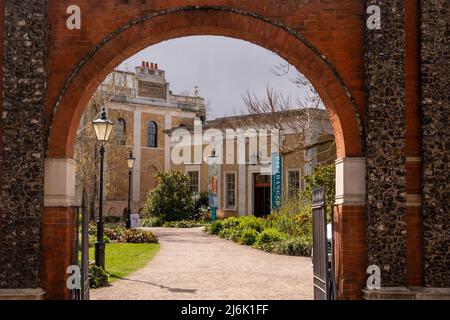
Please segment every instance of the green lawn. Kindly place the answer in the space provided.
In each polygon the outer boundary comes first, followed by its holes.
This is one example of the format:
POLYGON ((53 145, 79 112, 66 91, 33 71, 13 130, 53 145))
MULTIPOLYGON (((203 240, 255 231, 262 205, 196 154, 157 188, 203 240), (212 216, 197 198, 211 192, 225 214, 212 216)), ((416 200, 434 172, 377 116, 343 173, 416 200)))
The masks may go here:
MULTIPOLYGON (((109 283, 113 282, 121 277, 125 277, 131 273, 144 267, 155 255, 159 249, 159 244, 143 244, 121 243, 112 243, 110 244, 106 244, 106 260, 105 264, 106 271, 110 274, 109 283)), ((90 248, 89 251, 90 260, 95 260, 94 248, 90 248)))

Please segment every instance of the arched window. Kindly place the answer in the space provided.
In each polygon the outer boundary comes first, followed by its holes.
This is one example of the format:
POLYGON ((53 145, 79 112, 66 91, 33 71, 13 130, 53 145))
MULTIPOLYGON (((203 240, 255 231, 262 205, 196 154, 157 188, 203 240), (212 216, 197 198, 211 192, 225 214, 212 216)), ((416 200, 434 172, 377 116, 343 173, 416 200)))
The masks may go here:
POLYGON ((157 148, 157 128, 158 130, 157 124, 153 121, 152 121, 148 123, 147 134, 147 147, 156 148, 157 148))
POLYGON ((126 143, 126 127, 125 120, 121 118, 119 119, 118 119, 114 127, 117 141, 117 144, 121 145, 125 145, 126 143))

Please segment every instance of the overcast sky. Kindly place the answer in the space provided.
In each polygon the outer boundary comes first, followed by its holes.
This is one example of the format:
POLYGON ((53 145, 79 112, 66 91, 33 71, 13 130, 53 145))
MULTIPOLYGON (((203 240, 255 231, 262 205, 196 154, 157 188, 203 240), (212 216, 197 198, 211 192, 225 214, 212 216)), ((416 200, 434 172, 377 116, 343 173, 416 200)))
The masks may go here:
POLYGON ((268 85, 294 99, 303 97, 304 93, 289 80, 295 76, 295 70, 291 71, 291 75, 280 77, 272 73, 273 66, 285 61, 281 57, 263 48, 244 41, 224 37, 202 36, 196 36, 171 40, 149 47, 122 63, 118 69, 132 71, 136 65, 140 65, 143 60, 160 64, 159 68, 165 70, 167 79, 173 92, 178 93, 189 92, 193 94, 195 86, 199 86, 200 95, 210 101, 211 114, 212 118, 240 114, 245 108, 241 97, 248 91, 263 95, 268 85))

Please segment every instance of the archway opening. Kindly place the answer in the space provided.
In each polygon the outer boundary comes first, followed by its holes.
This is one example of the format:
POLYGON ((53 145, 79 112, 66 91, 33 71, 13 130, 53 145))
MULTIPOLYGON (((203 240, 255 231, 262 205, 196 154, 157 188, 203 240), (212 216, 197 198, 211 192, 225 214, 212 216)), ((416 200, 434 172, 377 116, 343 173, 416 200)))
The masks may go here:
MULTIPOLYGON (((338 158, 361 156, 362 152, 360 120, 352 101, 350 92, 330 63, 315 48, 299 35, 282 26, 274 24, 262 17, 254 16, 238 12, 199 10, 192 10, 153 15, 130 24, 113 34, 100 45, 93 48, 89 56, 84 59, 73 73, 49 110, 54 115, 49 126, 49 135, 46 172, 55 172, 54 158, 72 159, 74 151, 75 139, 81 116, 88 102, 102 81, 123 60, 147 46, 166 40, 193 35, 219 35, 249 41, 277 53, 306 75, 317 90, 327 109, 336 139, 338 158)), ((73 174, 73 164, 68 160, 69 165, 59 163, 59 168, 67 178, 67 190, 71 193, 73 174)), ((63 206, 47 201, 44 220, 58 207, 60 211, 63 206)), ((51 190, 55 189, 51 178, 46 176, 46 186, 49 191, 48 198, 51 198, 51 190)), ((52 281, 44 276, 44 282, 50 286, 52 281)), ((67 241, 70 242, 70 228, 67 228, 67 241)), ((44 270, 51 268, 44 259, 44 270)), ((50 246, 43 250, 50 250, 50 246)), ((341 170, 347 170, 342 166, 341 170)))

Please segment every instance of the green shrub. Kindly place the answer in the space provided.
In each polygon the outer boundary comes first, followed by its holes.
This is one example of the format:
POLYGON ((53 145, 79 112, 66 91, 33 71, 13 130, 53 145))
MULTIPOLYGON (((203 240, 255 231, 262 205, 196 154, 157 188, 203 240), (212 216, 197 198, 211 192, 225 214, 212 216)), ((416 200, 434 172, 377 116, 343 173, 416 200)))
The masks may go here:
POLYGON ((236 217, 233 217, 223 220, 223 228, 226 229, 235 227, 239 225, 240 221, 240 219, 236 217))
POLYGON ((262 231, 258 236, 255 242, 255 246, 259 247, 260 246, 271 243, 283 240, 287 237, 286 234, 285 234, 274 228, 267 228, 262 231))
POLYGON ((229 240, 233 240, 235 237, 236 230, 233 228, 223 228, 218 232, 219 237, 229 240))
POLYGON ((223 221, 221 220, 216 220, 216 221, 210 224, 205 227, 205 231, 209 234, 214 235, 218 235, 222 229, 223 227, 223 221))
POLYGON ((217 235, 222 238, 240 243, 246 245, 252 245, 256 248, 272 253, 283 255, 300 256, 310 256, 312 245, 312 224, 311 211, 310 207, 301 208, 297 203, 292 203, 281 208, 266 219, 249 216, 238 218, 234 217, 223 220, 219 220, 205 227, 205 231, 210 234, 217 235))
POLYGON ((266 227, 267 223, 265 219, 261 218, 258 218, 254 216, 246 216, 239 219, 239 223, 238 227, 242 229, 253 229, 258 232, 258 233, 263 231, 266 227))
POLYGON ((284 240, 273 243, 271 250, 275 254, 295 256, 311 256, 312 243, 309 239, 293 238, 289 238, 284 240))
POLYGON ((255 243, 258 236, 258 232, 255 229, 249 228, 245 229, 244 229, 239 236, 238 242, 244 245, 252 245, 255 243))
POLYGON ((139 229, 130 229, 124 231, 122 237, 122 241, 128 243, 158 243, 158 237, 154 234, 152 232, 139 229))
POLYGON ((90 223, 89 226, 89 235, 92 236, 96 236, 97 231, 97 227, 96 223, 90 223))
POLYGON ((182 171, 176 171, 172 170, 167 172, 160 172, 156 174, 157 183, 157 187, 152 190, 148 195, 145 203, 144 210, 151 215, 156 216, 166 221, 173 221, 186 220, 194 218, 195 214, 194 194, 189 187, 189 177, 185 175, 182 171))
POLYGON ((141 226, 144 227, 161 227, 164 223, 164 222, 160 217, 150 216, 150 217, 142 219, 141 222, 141 226))
POLYGON ((125 229, 120 227, 114 227, 112 228, 105 228, 104 231, 104 235, 108 237, 110 240, 115 241, 121 241, 122 236, 125 229))
MULTIPOLYGON (((90 236, 89 239, 88 246, 90 247, 94 247, 96 242, 97 242, 97 237, 95 236, 90 236)), ((106 244, 111 242, 110 238, 105 234, 103 236, 103 242, 106 244)))
POLYGON ((93 289, 102 287, 108 285, 108 281, 109 275, 104 269, 95 265, 91 264, 89 267, 89 276, 90 288, 94 288, 93 289))
MULTIPOLYGON (((335 177, 335 165, 322 165, 316 167, 313 172, 311 176, 305 176, 304 181, 306 186, 302 193, 302 202, 305 204, 312 204, 312 191, 314 187, 319 187, 323 186, 326 190, 326 200, 328 208, 328 212, 331 213, 331 204, 334 203, 335 197, 335 184, 336 186, 335 177)), ((329 220, 331 219, 331 215, 329 215, 329 220)))

